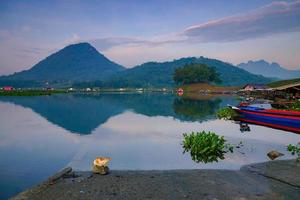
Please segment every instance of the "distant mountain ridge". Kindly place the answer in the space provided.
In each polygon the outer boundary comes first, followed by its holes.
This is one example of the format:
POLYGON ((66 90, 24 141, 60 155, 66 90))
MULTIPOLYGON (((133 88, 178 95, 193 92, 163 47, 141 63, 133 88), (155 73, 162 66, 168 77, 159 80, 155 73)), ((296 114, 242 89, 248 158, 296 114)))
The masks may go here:
POLYGON ((108 59, 103 55, 98 52, 95 48, 88 43, 79 43, 70 45, 49 56, 38 63, 30 69, 7 76, 1 78, 3 79, 12 80, 33 80, 44 81, 67 80, 98 80, 110 75, 116 72, 121 71, 125 69, 124 67, 113 62, 108 59))
POLYGON ((272 77, 280 79, 287 79, 296 78, 300 77, 300 70, 290 70, 286 69, 278 64, 279 63, 272 62, 274 63, 268 63, 267 61, 263 60, 253 61, 251 60, 246 63, 242 63, 236 66, 247 71, 254 74, 266 76, 264 77, 272 77))
POLYGON ((222 80, 222 85, 243 85, 247 83, 267 83, 272 80, 259 75, 255 75, 237 67, 219 60, 202 57, 188 57, 166 62, 148 62, 129 69, 122 66, 111 61, 97 51, 94 47, 87 43, 80 43, 67 46, 39 62, 30 69, 7 76, 0 77, 0 86, 7 85, 12 85, 15 87, 44 87, 49 85, 53 87, 68 87, 76 83, 88 83, 88 85, 103 87, 174 87, 173 74, 176 68, 180 67, 186 64, 195 63, 202 63, 215 68, 222 80))
POLYGON ((202 57, 188 57, 166 62, 148 62, 130 69, 121 72, 115 75, 109 80, 104 83, 108 86, 116 85, 116 87, 121 87, 118 84, 122 83, 127 86, 133 85, 137 87, 154 86, 162 87, 169 86, 174 86, 173 75, 175 69, 182 66, 186 64, 195 63, 200 63, 205 64, 211 67, 214 67, 219 74, 222 81, 222 85, 231 86, 236 86, 242 85, 253 82, 258 83, 266 83, 272 80, 259 75, 255 75, 248 72, 244 70, 234 66, 228 63, 223 62, 219 60, 202 57))

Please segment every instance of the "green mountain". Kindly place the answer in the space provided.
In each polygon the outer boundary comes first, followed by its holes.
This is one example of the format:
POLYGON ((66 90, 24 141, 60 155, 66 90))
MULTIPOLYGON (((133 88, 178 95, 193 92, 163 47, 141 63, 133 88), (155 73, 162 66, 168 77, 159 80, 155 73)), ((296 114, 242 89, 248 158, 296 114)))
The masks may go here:
POLYGON ((111 75, 116 72, 124 70, 124 67, 113 62, 108 59, 103 55, 98 52, 95 48, 88 43, 81 43, 77 44, 70 45, 53 54, 36 64, 31 69, 16 73, 12 75, 1 77, 2 80, 6 80, 39 81, 82 81, 86 80, 90 81, 95 80, 99 80, 111 75))
POLYGON ((183 58, 167 62, 148 62, 126 70, 124 67, 113 62, 108 59, 88 43, 80 43, 68 46, 44 59, 35 65, 30 69, 7 76, 0 77, 0 86, 9 85, 16 87, 43 87, 48 86, 47 82, 53 87, 67 87, 73 85, 77 87, 91 87, 95 86, 102 87, 172 87, 175 85, 173 79, 173 74, 176 68, 180 67, 186 64, 197 63, 207 64, 210 67, 214 67, 219 74, 222 81, 222 85, 243 85, 247 83, 266 83, 272 80, 259 75, 255 75, 232 65, 218 60, 201 57, 198 58, 194 57, 183 58))
POLYGON ((168 87, 174 86, 173 75, 175 69, 182 66, 186 64, 195 63, 200 63, 205 64, 211 67, 214 67, 219 74, 222 81, 221 85, 232 86, 236 86, 243 85, 249 83, 267 83, 272 80, 264 77, 260 75, 255 75, 248 72, 244 70, 234 66, 228 63, 223 62, 219 60, 202 57, 197 58, 195 57, 189 57, 187 58, 183 58, 167 62, 149 62, 118 73, 106 80, 101 82, 98 82, 99 86, 106 87, 168 87))

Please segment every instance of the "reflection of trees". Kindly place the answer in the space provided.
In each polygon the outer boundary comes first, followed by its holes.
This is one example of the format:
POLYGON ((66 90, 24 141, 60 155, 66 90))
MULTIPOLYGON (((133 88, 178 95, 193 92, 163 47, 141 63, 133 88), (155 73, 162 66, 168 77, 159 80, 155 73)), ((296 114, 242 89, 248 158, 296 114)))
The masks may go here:
POLYGON ((186 120, 190 120, 194 121, 199 120, 204 120, 210 117, 213 117, 216 111, 219 107, 219 105, 222 101, 221 99, 201 100, 196 100, 184 98, 175 98, 173 102, 173 106, 174 112, 182 118, 182 117, 186 120))
POLYGON ((153 116, 175 116, 174 112, 172 108, 172 104, 174 97, 172 94, 152 93, 146 93, 142 94, 126 94, 122 96, 121 96, 119 101, 125 109, 133 110, 136 114, 137 113, 152 117, 153 116))

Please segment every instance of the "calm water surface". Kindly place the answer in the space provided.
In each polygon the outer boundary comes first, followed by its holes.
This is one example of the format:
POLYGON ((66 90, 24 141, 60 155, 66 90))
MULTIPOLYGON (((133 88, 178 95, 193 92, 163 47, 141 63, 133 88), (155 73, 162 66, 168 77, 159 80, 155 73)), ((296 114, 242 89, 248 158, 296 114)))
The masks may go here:
POLYGON ((98 156, 108 156, 113 158, 110 164, 110 169, 139 169, 143 170, 154 169, 197 169, 201 168, 226 169, 238 169, 241 165, 268 160, 266 153, 271 150, 275 149, 286 154, 282 159, 290 158, 286 151, 286 145, 300 141, 300 135, 292 133, 254 125, 250 125, 251 132, 241 132, 239 124, 229 121, 215 119, 215 112, 228 104, 236 105, 238 101, 233 96, 213 97, 203 96, 196 99, 179 98, 169 94, 155 94, 113 94, 91 95, 61 95, 30 97, 0 97, 0 199, 5 199, 19 192, 40 182, 64 167, 70 166, 77 170, 90 170, 93 159, 98 156), (188 154, 184 154, 181 145, 183 132, 208 130, 213 131, 220 135, 224 135, 229 142, 236 143, 243 141, 244 147, 233 153, 226 155, 226 159, 217 163, 203 164, 193 162, 188 154))

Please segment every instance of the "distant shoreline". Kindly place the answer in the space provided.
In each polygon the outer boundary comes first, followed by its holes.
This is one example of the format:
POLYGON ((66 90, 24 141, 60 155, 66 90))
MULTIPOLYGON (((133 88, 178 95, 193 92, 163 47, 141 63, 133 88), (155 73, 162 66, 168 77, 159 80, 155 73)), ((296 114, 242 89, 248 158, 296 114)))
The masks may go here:
MULTIPOLYGON (((158 87, 160 88, 63 88, 55 89, 57 88, 31 89, 21 88, 17 89, 13 89, 8 91, 4 90, 5 89, 0 90, 0 96, 38 96, 55 94, 60 93, 79 93, 83 94, 112 93, 145 93, 149 92, 170 93, 177 93, 177 88, 164 88, 158 87)), ((223 94, 236 94, 239 87, 231 87, 217 86, 201 83, 197 84, 186 85, 182 86, 183 90, 183 94, 187 97, 202 94, 206 95, 209 94, 213 95, 216 94, 218 95, 223 94)))
POLYGON ((40 96, 56 94, 61 93, 65 93, 65 91, 63 90, 51 90, 33 89, 27 89, 25 90, 14 90, 8 91, 0 90, 0 96, 40 96))

